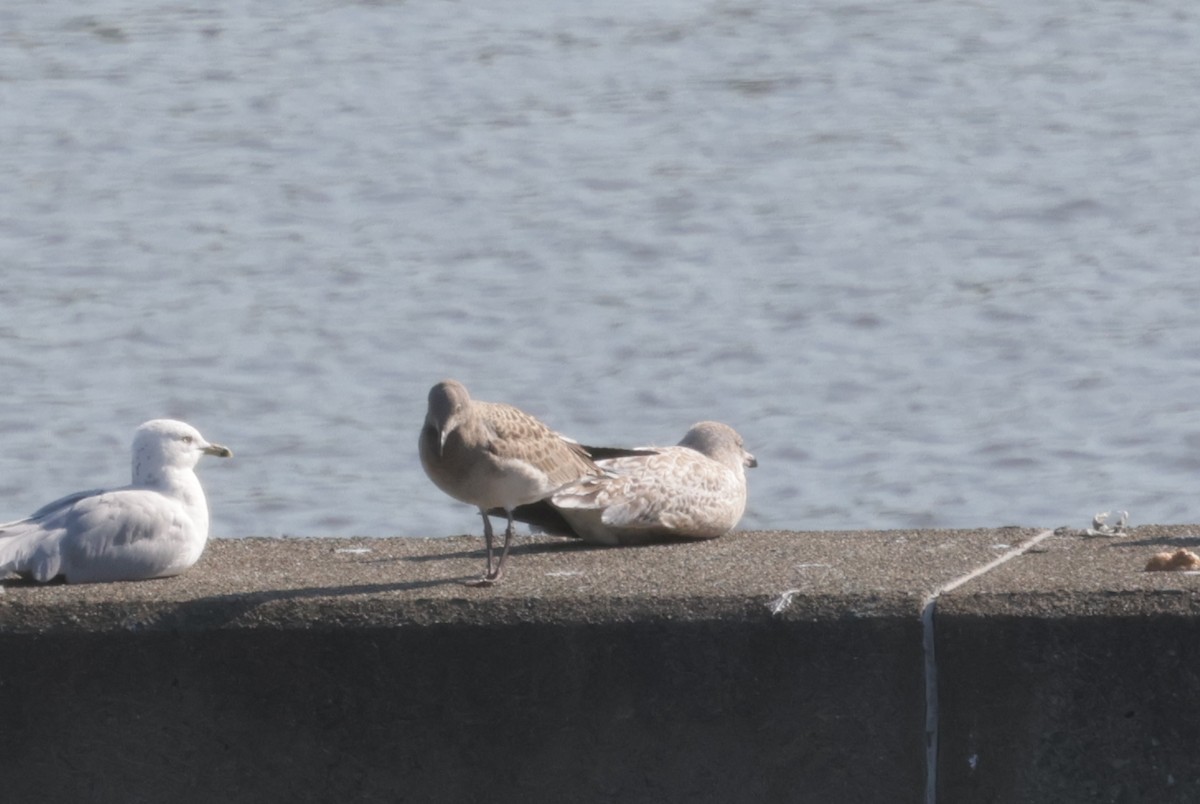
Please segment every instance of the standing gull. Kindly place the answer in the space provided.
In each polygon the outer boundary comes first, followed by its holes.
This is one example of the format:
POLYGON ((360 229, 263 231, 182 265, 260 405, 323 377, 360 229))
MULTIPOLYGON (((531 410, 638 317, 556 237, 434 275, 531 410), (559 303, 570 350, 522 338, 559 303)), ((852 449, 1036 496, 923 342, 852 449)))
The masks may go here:
POLYGON ((628 545, 677 539, 711 539, 732 531, 743 515, 747 497, 745 468, 758 466, 755 457, 744 448, 742 437, 732 428, 722 423, 707 421, 693 425, 676 447, 656 448, 656 454, 619 457, 597 461, 606 474, 586 477, 556 492, 549 499, 577 536, 588 542, 609 545, 628 545))
POLYGON ((208 443, 194 427, 179 421, 156 418, 137 427, 132 447, 132 484, 116 489, 78 492, 44 506, 25 519, 0 525, 0 577, 12 571, 44 583, 61 575, 69 584, 137 580, 179 575, 197 561, 204 548, 209 532, 209 514, 206 498, 194 468, 203 454, 229 458, 233 453, 224 446, 208 443))
POLYGON ((476 585, 488 585, 501 579, 514 531, 513 510, 518 506, 543 500, 571 482, 601 473, 583 446, 557 433, 527 413, 505 404, 472 400, 463 384, 447 379, 433 386, 428 395, 428 410, 419 441, 419 453, 423 469, 436 486, 455 499, 477 506, 483 519, 487 557, 486 572, 476 585), (489 509, 501 510, 507 519, 502 552, 493 571, 493 532, 488 513, 489 509))

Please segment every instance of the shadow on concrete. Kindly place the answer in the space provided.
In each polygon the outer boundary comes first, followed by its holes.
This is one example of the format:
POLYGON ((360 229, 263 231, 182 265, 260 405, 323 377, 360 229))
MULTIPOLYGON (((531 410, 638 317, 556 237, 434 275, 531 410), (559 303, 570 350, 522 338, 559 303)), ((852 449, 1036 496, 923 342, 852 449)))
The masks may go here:
MULTIPOLYGON (((606 551, 614 548, 608 546, 594 545, 579 541, 573 540, 554 543, 539 543, 521 544, 515 541, 510 550, 510 557, 517 557, 521 555, 554 554, 566 551, 606 551)), ((486 550, 481 538, 479 547, 474 549, 426 555, 412 555, 376 560, 380 563, 392 561, 402 561, 420 563, 441 561, 449 559, 476 558, 482 561, 486 558, 486 550)), ((502 538, 495 548, 497 555, 502 546, 502 538)))
POLYGON ((47 586, 59 586, 66 585, 66 579, 62 576, 58 576, 46 582, 39 582, 28 576, 14 576, 0 579, 0 588, 25 588, 47 586))
POLYGON ((339 609, 344 609, 345 603, 333 604, 334 598, 363 597, 363 606, 343 621, 332 623, 332 627, 339 628, 354 624, 356 618, 370 619, 380 605, 374 596, 394 592, 407 592, 450 585, 463 585, 477 576, 460 576, 446 578, 346 586, 305 587, 256 592, 213 595, 177 603, 154 617, 143 627, 155 629, 201 630, 229 626, 255 627, 304 618, 312 613, 299 605, 300 601, 325 598, 339 609))
POLYGON ((1132 546, 1137 547, 1153 546, 1174 547, 1193 547, 1200 546, 1200 535, 1183 537, 1165 536, 1135 540, 1116 540, 1105 546, 1111 548, 1132 546))

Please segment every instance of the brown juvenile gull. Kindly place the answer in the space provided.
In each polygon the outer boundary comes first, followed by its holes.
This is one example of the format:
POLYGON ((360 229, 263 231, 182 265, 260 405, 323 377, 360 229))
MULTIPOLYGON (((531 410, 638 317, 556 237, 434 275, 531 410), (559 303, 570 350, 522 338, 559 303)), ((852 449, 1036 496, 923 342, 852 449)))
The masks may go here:
POLYGON ((196 429, 183 422, 166 419, 150 420, 137 428, 132 448, 132 484, 116 489, 79 492, 50 503, 23 520, 0 525, 0 577, 13 571, 42 583, 61 576, 70 584, 150 579, 180 574, 197 561, 204 549, 209 531, 209 513, 206 499, 194 468, 203 454, 229 458, 233 453, 224 446, 207 442, 196 429))
POLYGON ((501 579, 514 531, 513 510, 518 506, 543 500, 563 487, 582 478, 603 474, 581 445, 557 433, 532 416, 507 404, 472 400, 464 385, 452 379, 435 384, 429 392, 427 416, 419 440, 419 453, 423 469, 436 486, 455 499, 477 506, 483 520, 487 557, 486 572, 476 585, 488 585, 501 579), (491 508, 503 512, 507 519, 502 552, 493 571, 493 532, 488 513, 491 508))
POLYGON ((655 448, 656 454, 619 457, 596 461, 607 474, 585 477, 551 495, 548 502, 560 513, 577 536, 590 543, 609 545, 632 545, 657 541, 716 538, 731 531, 743 516, 747 497, 745 468, 758 466, 755 457, 744 448, 743 439, 733 428, 719 422, 705 421, 693 425, 676 447, 655 448))

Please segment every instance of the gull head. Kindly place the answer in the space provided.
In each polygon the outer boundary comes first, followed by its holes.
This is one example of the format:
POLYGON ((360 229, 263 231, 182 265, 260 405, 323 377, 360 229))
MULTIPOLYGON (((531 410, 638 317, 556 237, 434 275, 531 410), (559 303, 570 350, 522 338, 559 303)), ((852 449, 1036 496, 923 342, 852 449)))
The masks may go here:
POLYGON ((430 437, 437 445, 437 453, 441 457, 447 437, 458 427, 461 417, 471 400, 466 388, 462 383, 454 380, 443 380, 432 387, 428 396, 428 408, 424 427, 430 437))
POLYGON ((678 445, 691 448, 731 468, 745 467, 752 468, 757 466, 757 459, 745 449, 742 437, 732 428, 720 422, 704 421, 693 425, 678 445))
POLYGON ((204 454, 220 457, 232 457, 232 451, 224 446, 206 441, 196 428, 183 422, 169 419, 155 419, 144 423, 137 428, 132 448, 133 478, 135 483, 147 482, 167 467, 192 469, 204 454))

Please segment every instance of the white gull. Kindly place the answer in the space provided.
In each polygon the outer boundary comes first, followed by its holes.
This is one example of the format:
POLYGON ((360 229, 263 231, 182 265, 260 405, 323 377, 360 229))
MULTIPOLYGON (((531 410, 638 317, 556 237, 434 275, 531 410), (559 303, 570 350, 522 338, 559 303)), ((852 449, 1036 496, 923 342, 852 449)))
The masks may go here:
POLYGON ((156 418, 137 427, 132 447, 132 483, 112 490, 99 489, 75 493, 48 504, 22 520, 0 525, 0 578, 11 571, 44 583, 60 576, 71 584, 147 579, 177 575, 192 566, 202 554, 209 533, 209 511, 204 493, 194 468, 203 454, 229 458, 233 453, 224 446, 207 442, 195 428, 181 421, 156 418))

